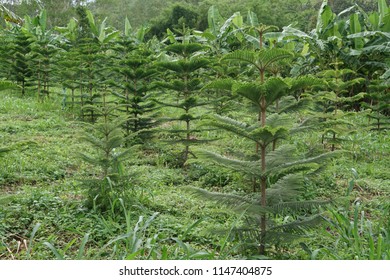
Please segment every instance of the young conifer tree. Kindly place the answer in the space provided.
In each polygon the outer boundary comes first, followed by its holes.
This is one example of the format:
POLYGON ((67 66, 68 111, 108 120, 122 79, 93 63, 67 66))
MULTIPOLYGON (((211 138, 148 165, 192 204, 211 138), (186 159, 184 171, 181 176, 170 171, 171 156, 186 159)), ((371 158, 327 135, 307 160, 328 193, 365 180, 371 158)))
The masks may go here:
MULTIPOLYGON (((196 193, 229 205, 239 212, 245 212, 247 224, 242 229, 237 229, 256 245, 257 254, 265 255, 267 245, 283 242, 288 242, 295 235, 303 233, 305 228, 315 224, 321 220, 321 216, 304 217, 288 223, 280 224, 275 224, 272 218, 306 208, 309 208, 322 203, 317 201, 298 201, 303 188, 305 177, 309 177, 310 173, 318 171, 326 159, 332 157, 332 153, 313 155, 309 153, 298 153, 295 145, 285 144, 280 140, 289 138, 296 128, 290 116, 277 112, 271 113, 270 109, 275 107, 278 100, 287 95, 292 87, 296 90, 306 88, 315 83, 309 79, 305 82, 296 82, 278 77, 267 77, 267 67, 275 62, 293 56, 288 51, 281 49, 263 49, 256 51, 236 51, 225 56, 222 60, 237 61, 248 67, 253 67, 259 71, 260 79, 248 82, 228 81, 233 93, 249 101, 257 112, 257 120, 252 123, 247 123, 223 116, 215 115, 209 120, 208 124, 214 127, 222 129, 255 143, 256 149, 254 159, 240 159, 224 156, 204 150, 197 150, 196 155, 204 162, 211 162, 232 169, 260 182, 260 193, 253 193, 247 197, 236 195, 216 193, 211 193, 204 190, 194 189, 196 193), (277 147, 276 143, 280 143, 277 147)), ((223 82, 218 86, 223 88, 223 82)))
POLYGON ((94 124, 86 123, 86 129, 81 139, 90 144, 93 150, 91 153, 79 153, 82 159, 96 168, 96 172, 95 177, 83 180, 84 186, 89 189, 88 194, 87 205, 103 211, 110 209, 118 198, 125 199, 128 192, 128 186, 127 181, 128 177, 123 166, 123 161, 131 155, 132 149, 123 148, 127 140, 122 130, 122 126, 127 120, 121 116, 117 117, 113 117, 114 113, 117 108, 109 105, 103 102, 103 106, 93 108, 99 116, 94 124))
POLYGON ((346 112, 343 108, 346 104, 359 101, 364 97, 365 93, 360 93, 355 95, 349 96, 350 91, 354 86, 365 82, 365 79, 361 78, 352 78, 356 74, 353 70, 345 68, 340 68, 340 63, 336 62, 334 65, 334 69, 325 70, 318 74, 325 82, 324 88, 325 90, 316 95, 317 104, 322 113, 318 113, 315 118, 321 118, 321 125, 319 126, 322 130, 322 144, 330 146, 330 150, 333 151, 342 144, 341 143, 347 140, 346 135, 353 132, 352 128, 353 124, 346 119, 346 117, 353 114, 352 112, 346 112))
POLYGON ((88 106, 83 106, 82 111, 82 118, 87 116, 91 122, 94 122, 98 116, 94 109, 94 106, 89 106, 96 104, 100 99, 100 95, 98 91, 97 93, 98 74, 101 70, 98 66, 99 58, 99 50, 100 48, 97 42, 93 38, 88 37, 80 39, 77 50, 79 60, 79 74, 80 74, 78 82, 80 87, 81 103, 88 106))
POLYGON ((28 86, 30 86, 31 78, 32 74, 30 66, 31 38, 26 28, 17 26, 14 30, 12 34, 13 38, 12 42, 9 47, 7 54, 9 58, 10 76, 11 80, 17 82, 21 87, 21 92, 24 96, 28 86))
POLYGON ((79 106, 83 106, 82 102, 81 97, 78 90, 80 87, 78 80, 80 76, 79 73, 79 63, 77 59, 77 55, 78 53, 73 45, 63 45, 62 47, 63 49, 58 57, 57 65, 56 70, 56 79, 62 86, 64 91, 64 95, 63 106, 69 106, 72 110, 79 106), (68 89, 71 92, 68 96, 68 89))
POLYGON ((368 116, 370 121, 369 127, 370 126, 372 130, 385 130, 390 128, 390 120, 389 116, 390 108, 390 102, 389 85, 380 80, 372 81, 372 82, 368 87, 368 92, 367 96, 369 101, 367 102, 362 102, 362 106, 369 110, 368 116))
POLYGON ((201 78, 205 67, 209 64, 209 60, 200 56, 200 53, 204 48, 201 44, 182 41, 184 43, 175 43, 166 47, 166 51, 171 55, 171 61, 161 62, 157 65, 162 69, 167 70, 169 74, 166 78, 166 82, 159 82, 158 85, 168 90, 171 95, 163 101, 158 102, 164 106, 178 109, 182 112, 180 116, 171 118, 166 118, 167 121, 171 121, 184 123, 184 126, 177 129, 172 129, 168 132, 172 134, 177 138, 171 143, 178 143, 185 146, 181 159, 181 165, 183 165, 192 153, 189 146, 205 142, 196 138, 195 133, 200 131, 194 126, 194 122, 200 118, 192 112, 198 107, 206 105, 208 103, 201 99, 199 95, 200 90, 203 86, 201 78))
POLYGON ((107 36, 106 33, 105 20, 101 23, 100 28, 95 23, 94 17, 91 12, 83 7, 78 7, 77 11, 79 18, 76 46, 75 50, 76 50, 75 58, 78 63, 78 80, 80 95, 80 102, 82 107, 81 116, 82 120, 87 116, 92 123, 99 117, 99 114, 94 110, 95 106, 101 106, 102 102, 102 97, 100 89, 104 88, 106 64, 105 64, 107 57, 105 51, 108 49, 105 40, 107 36))
POLYGON ((26 20, 30 20, 29 27, 29 32, 31 35, 31 55, 30 66, 34 80, 32 82, 36 87, 38 97, 41 98, 45 96, 49 96, 53 78, 54 60, 57 50, 55 41, 55 37, 47 27, 47 15, 44 9, 38 16, 32 19, 26 17, 26 20))
POLYGON ((11 61, 9 55, 9 48, 11 43, 11 39, 10 32, 7 30, 1 30, 0 33, 0 78, 5 78, 10 80, 10 68, 9 66, 11 61))
POLYGON ((116 40, 114 48, 115 54, 113 65, 109 68, 116 74, 115 78, 110 80, 109 83, 111 85, 113 94, 117 97, 117 102, 123 106, 117 108, 127 116, 128 120, 124 126, 125 131, 127 135, 134 133, 138 135, 136 141, 141 143, 151 138, 151 128, 157 125, 156 116, 157 118, 155 102, 152 101, 152 91, 155 87, 151 80, 157 75, 157 71, 153 65, 151 57, 152 53, 148 49, 138 38, 137 34, 132 34, 130 24, 126 18, 125 30, 124 34, 116 40))
POLYGON ((83 120, 83 112, 82 107, 84 106, 83 85, 81 81, 83 77, 82 74, 81 61, 82 57, 78 48, 79 43, 83 40, 79 40, 85 33, 82 26, 74 19, 70 19, 66 27, 58 27, 55 29, 63 35, 63 40, 60 41, 58 45, 60 49, 58 53, 56 68, 56 82, 62 85, 64 93, 63 107, 68 106, 72 109, 80 109, 80 116, 83 120), (68 94, 68 89, 70 92, 70 97, 68 94))

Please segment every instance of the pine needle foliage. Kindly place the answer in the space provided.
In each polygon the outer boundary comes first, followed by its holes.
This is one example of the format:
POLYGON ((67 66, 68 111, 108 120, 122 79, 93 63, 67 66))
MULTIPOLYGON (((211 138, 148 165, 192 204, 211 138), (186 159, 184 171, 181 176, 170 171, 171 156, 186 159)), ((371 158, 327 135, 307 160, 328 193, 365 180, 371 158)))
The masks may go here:
POLYGON ((156 105, 153 101, 152 91, 155 87, 151 80, 158 74, 152 63, 151 58, 152 53, 144 45, 136 44, 133 37, 123 36, 116 41, 116 45, 112 48, 115 52, 114 63, 110 68, 116 75, 115 79, 111 79, 109 82, 118 103, 124 105, 119 107, 119 111, 127 116, 128 121, 123 125, 127 135, 133 133, 137 133, 137 142, 143 143, 151 138, 151 129, 158 124, 157 120, 156 105))
POLYGON ((49 95, 53 80, 54 60, 57 50, 55 41, 55 37, 50 30, 47 30, 47 13, 43 9, 39 15, 32 19, 26 17, 29 23, 29 32, 31 35, 31 51, 30 53, 31 65, 30 65, 34 81, 32 82, 36 87, 38 98, 42 98, 49 95))
POLYGON ((10 31, 5 30, 1 30, 0 33, 0 65, 3 67, 0 67, 0 75, 1 79, 10 79, 10 68, 9 66, 11 62, 9 55, 9 47, 12 41, 12 37, 10 33, 10 31))
POLYGON ((79 69, 80 64, 78 56, 77 46, 78 27, 75 18, 69 21, 66 27, 57 27, 56 30, 62 34, 63 40, 59 41, 58 44, 59 49, 56 64, 56 72, 55 79, 63 88, 63 92, 64 96, 63 101, 63 107, 70 107, 73 111, 76 106, 82 106, 82 99, 78 90, 80 87, 78 80, 80 77, 80 73, 79 69), (70 95, 68 94, 68 90, 70 90, 70 95))
POLYGON ((217 164, 238 172, 260 183, 260 194, 255 192, 247 196, 213 193, 197 189, 190 190, 202 197, 208 198, 223 204, 240 213, 245 213, 245 220, 242 227, 236 229, 237 234, 241 236, 247 245, 251 244, 256 250, 256 254, 265 255, 267 245, 283 242, 290 242, 294 237, 302 236, 306 228, 317 223, 322 218, 299 216, 304 211, 325 203, 321 201, 300 201, 301 194, 304 190, 304 181, 308 179, 311 173, 319 172, 328 159, 333 158, 337 153, 314 154, 299 153, 294 145, 275 145, 284 139, 288 139, 300 125, 293 122, 282 110, 276 110, 275 114, 270 112, 281 99, 286 98, 290 92, 296 92, 295 103, 305 99, 305 91, 310 91, 319 84, 318 79, 309 77, 295 80, 291 79, 285 79, 276 76, 266 77, 267 72, 271 66, 281 60, 293 57, 291 53, 282 49, 267 49, 263 48, 258 51, 237 51, 226 55, 222 60, 236 61, 254 66, 259 72, 260 80, 243 82, 239 81, 223 80, 212 83, 211 88, 231 88, 232 93, 249 101, 259 114, 255 123, 249 123, 218 115, 211 116, 205 123, 213 127, 227 131, 255 144, 256 150, 252 157, 240 158, 225 156, 205 150, 197 150, 196 154, 199 162, 217 164), (297 220, 282 224, 273 222, 285 214, 297 217, 297 220))
POLYGON ((80 17, 78 37, 76 47, 77 45, 77 60, 79 64, 78 73, 79 75, 78 82, 80 90, 82 109, 81 116, 83 120, 86 115, 92 123, 99 117, 99 113, 95 112, 94 107, 104 106, 103 103, 109 102, 105 98, 107 83, 107 78, 110 74, 110 70, 108 68, 110 55, 108 55, 109 43, 115 37, 117 33, 110 30, 105 24, 105 19, 99 26, 95 24, 95 20, 91 12, 79 6, 78 12, 80 17))
POLYGON ((234 103, 238 97, 232 93, 231 88, 240 73, 239 67, 232 67, 227 61, 224 63, 218 59, 211 60, 211 69, 214 73, 210 74, 214 77, 213 81, 205 85, 202 90, 202 95, 206 97, 210 100, 212 105, 213 105, 214 113, 219 114, 229 113, 232 110, 234 110, 234 103))
POLYGON ((324 146, 329 145, 331 150, 334 151, 342 142, 346 141, 345 135, 353 132, 351 123, 345 120, 345 117, 352 114, 351 112, 344 112, 343 107, 345 107, 347 103, 357 102, 365 96, 365 93, 351 94, 353 87, 359 84, 365 83, 365 79, 352 77, 356 74, 353 70, 345 68, 340 68, 341 63, 336 62, 333 69, 323 71, 318 75, 325 80, 324 87, 325 90, 316 95, 317 104, 322 112, 316 115, 321 121, 322 135, 322 139, 321 141, 324 146))
POLYGON ((87 37, 83 38, 80 38, 78 43, 77 50, 77 54, 79 65, 79 77, 78 81, 80 90, 82 109, 81 116, 83 120, 86 116, 92 123, 96 120, 98 116, 94 109, 97 106, 89 106, 87 107, 82 105, 99 105, 100 99, 101 98, 100 91, 96 91, 99 89, 99 84, 101 83, 100 74, 104 68, 101 63, 101 59, 105 56, 100 52, 100 47, 97 41, 92 38, 87 37))
POLYGON ((65 44, 62 46, 62 52, 57 62, 57 72, 56 79, 60 81, 64 94, 63 107, 69 107, 73 112, 76 108, 80 110, 80 116, 81 114, 81 108, 84 104, 84 99, 80 93, 82 88, 79 82, 80 76, 80 72, 79 67, 80 63, 78 60, 78 52, 75 46, 71 44, 65 44), (68 93, 70 90, 70 94, 68 93))
POLYGON ((371 85, 370 84, 368 88, 368 92, 366 96, 368 102, 362 102, 363 108, 369 109, 368 115, 370 122, 369 127, 373 130, 385 130, 390 128, 390 120, 389 116, 390 110, 390 101, 389 86, 381 81, 373 81, 371 85))
POLYGON ((184 123, 183 129, 170 130, 169 132, 177 138, 172 141, 175 143, 180 143, 185 146, 182 154, 180 166, 183 166, 191 153, 190 146, 204 142, 204 140, 198 140, 195 134, 199 129, 194 127, 194 122, 199 119, 199 116, 192 114, 195 108, 206 105, 208 102, 201 99, 199 93, 203 86, 204 74, 205 68, 210 63, 208 59, 199 56, 199 54, 205 47, 196 43, 182 42, 184 43, 177 43, 167 46, 166 50, 171 56, 169 61, 160 62, 157 66, 161 69, 168 70, 168 75, 165 82, 158 82, 157 85, 166 89, 171 96, 168 100, 174 99, 173 94, 176 94, 177 101, 168 102, 159 100, 158 103, 164 106, 176 108, 180 110, 182 114, 176 117, 170 118, 166 118, 166 120, 175 122, 184 123))
POLYGON ((128 120, 122 117, 112 117, 113 113, 117 108, 107 105, 100 108, 95 107, 93 108, 100 116, 94 124, 85 124, 87 128, 81 139, 89 144, 93 148, 93 152, 89 153, 80 152, 80 158, 97 169, 95 177, 83 180, 84 185, 89 188, 87 205, 92 208, 99 209, 103 211, 110 209, 112 205, 117 199, 126 197, 128 184, 128 178, 124 170, 123 161, 130 156, 133 149, 125 148, 124 147, 127 140, 122 129, 122 125, 128 120))
POLYGON ((10 70, 9 75, 9 79, 16 82, 20 85, 21 89, 21 94, 25 95, 27 89, 31 84, 31 78, 32 74, 30 66, 30 59, 29 55, 31 50, 31 38, 27 31, 25 27, 16 27, 12 35, 13 37, 7 53, 10 70))

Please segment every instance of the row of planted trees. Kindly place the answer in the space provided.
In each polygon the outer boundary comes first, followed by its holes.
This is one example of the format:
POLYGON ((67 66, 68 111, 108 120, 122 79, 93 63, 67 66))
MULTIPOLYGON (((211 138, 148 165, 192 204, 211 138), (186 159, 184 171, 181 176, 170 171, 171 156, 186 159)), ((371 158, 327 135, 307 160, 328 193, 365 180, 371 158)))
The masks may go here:
POLYGON ((262 25, 254 13, 248 12, 246 23, 238 12, 225 21, 214 6, 209 9, 209 29, 203 32, 186 29, 168 30, 166 40, 144 40, 147 28, 132 30, 129 21, 125 20, 125 31, 121 33, 106 26, 105 21, 98 25, 89 11, 78 9, 79 20, 72 19, 66 27, 47 30, 45 11, 33 19, 26 18, 23 26, 11 26, 2 32, 1 63, 1 75, 6 79, 20 84, 22 95, 32 88, 40 98, 51 96, 53 87, 62 88, 64 106, 80 111, 80 119, 93 123, 92 132, 85 139, 100 151, 99 155, 82 155, 85 160, 102 168, 101 179, 91 182, 91 200, 108 208, 113 201, 109 199, 115 186, 124 193, 126 188, 121 163, 130 154, 132 145, 145 142, 156 128, 168 127, 169 141, 174 144, 179 143, 185 147, 178 157, 179 166, 196 161, 216 163, 241 173, 247 177, 251 185, 244 196, 208 192, 200 189, 191 189, 197 194, 215 199, 231 206, 245 216, 245 225, 235 230, 259 253, 264 255, 266 245, 284 240, 303 232, 304 228, 317 223, 322 216, 295 215, 295 220, 284 224, 274 223, 272 218, 321 205, 323 201, 300 201, 305 181, 321 171, 326 161, 339 153, 346 135, 353 128, 346 115, 368 108, 368 113, 376 120, 375 128, 380 129, 388 127, 390 13, 385 1, 378 0, 378 12, 367 14, 356 5, 336 15, 330 9, 325 0, 319 12, 316 29, 308 35, 288 25, 280 32, 273 27, 262 25), (210 140, 200 138, 202 131, 211 128, 226 131, 254 143, 252 151, 236 151, 244 157, 228 156, 192 147, 210 140), (312 149, 300 151, 288 140, 308 131, 319 132, 324 149, 312 149), (229 107, 246 114, 245 121, 231 118, 229 107), (157 117, 158 108, 173 108, 173 113, 157 117), (230 104, 237 101, 241 107, 230 104), (169 125, 157 126, 163 121, 169 125))
MULTIPOLYGON (((59 27, 54 30, 47 30, 46 26, 47 16, 44 10, 35 18, 25 18, 23 26, 9 24, 9 29, 3 30, 1 38, 2 42, 1 57, 2 68, 1 74, 3 78, 20 83, 23 95, 27 87, 35 87, 39 96, 50 95, 50 85, 61 85, 70 92, 70 104, 75 105, 76 99, 83 105, 93 100, 93 96, 103 88, 111 92, 118 92, 125 87, 124 96, 129 95, 130 87, 126 85, 129 74, 119 68, 146 68, 142 65, 126 65, 124 59, 136 61, 138 57, 148 61, 148 70, 156 67, 162 61, 175 59, 163 45, 181 42, 199 43, 203 46, 205 54, 211 65, 215 64, 209 59, 239 48, 258 49, 262 46, 283 48, 301 55, 295 60, 290 74, 297 76, 304 74, 316 74, 331 68, 347 69, 351 70, 345 78, 349 80, 353 76, 371 81, 369 86, 366 82, 367 90, 371 86, 377 85, 388 79, 389 73, 387 61, 389 23, 388 8, 385 1, 378 1, 379 12, 375 12, 368 15, 356 5, 338 14, 334 15, 325 1, 319 13, 317 27, 312 33, 306 34, 290 26, 285 27, 282 32, 271 32, 273 27, 258 28, 259 22, 253 13, 248 12, 246 23, 238 12, 225 21, 214 6, 209 10, 209 29, 204 32, 198 32, 184 29, 175 31, 181 35, 176 35, 168 29, 167 37, 162 43, 153 39, 145 43, 144 38, 147 28, 142 28, 134 33, 128 20, 125 21, 125 30, 123 34, 106 26, 105 21, 97 25, 91 13, 82 8, 78 9, 79 20, 72 19, 66 27, 59 27)), ((362 87, 350 91, 350 96, 357 95, 359 90, 370 92, 362 87)), ((332 76, 340 82, 340 72, 332 76)), ((139 80, 133 75, 132 82, 136 84, 139 80)), ((223 76, 228 73, 216 73, 223 76)))

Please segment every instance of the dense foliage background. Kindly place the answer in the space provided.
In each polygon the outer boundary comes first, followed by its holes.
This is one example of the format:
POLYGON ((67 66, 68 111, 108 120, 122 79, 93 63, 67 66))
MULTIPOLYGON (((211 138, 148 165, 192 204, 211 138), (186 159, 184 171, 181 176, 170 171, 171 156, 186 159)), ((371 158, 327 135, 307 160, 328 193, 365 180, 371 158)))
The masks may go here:
MULTIPOLYGON (((86 7, 100 20, 108 17, 108 23, 117 29, 123 30, 123 19, 127 17, 135 28, 145 24, 152 24, 156 26, 166 25, 171 28, 183 16, 190 21, 185 23, 193 28, 203 30, 207 29, 207 11, 211 5, 217 6, 222 16, 227 17, 238 11, 245 14, 248 10, 252 10, 260 18, 262 23, 282 27, 295 22, 300 29, 309 32, 316 24, 316 12, 321 7, 322 0, 291 0, 285 1, 275 0, 271 1, 241 0, 234 1, 226 0, 169 0, 165 1, 153 0, 144 1, 138 0, 97 0, 93 1, 81 0, 58 0, 22 1, 2 0, 0 3, 16 14, 34 16, 43 7, 48 11, 48 27, 64 26, 71 18, 76 16, 76 6, 81 5, 86 7), (178 6, 182 9, 182 14, 174 14, 178 6)), ((332 0, 328 4, 336 14, 356 3, 368 12, 377 10, 377 0, 332 0)), ((166 29, 161 29, 163 33, 166 29)))
POLYGON ((0 58, 0 258, 7 259, 318 259, 390 259, 389 155, 390 9, 386 0, 370 1, 144 1, 130 0, 94 1, 1 1, 0 58))

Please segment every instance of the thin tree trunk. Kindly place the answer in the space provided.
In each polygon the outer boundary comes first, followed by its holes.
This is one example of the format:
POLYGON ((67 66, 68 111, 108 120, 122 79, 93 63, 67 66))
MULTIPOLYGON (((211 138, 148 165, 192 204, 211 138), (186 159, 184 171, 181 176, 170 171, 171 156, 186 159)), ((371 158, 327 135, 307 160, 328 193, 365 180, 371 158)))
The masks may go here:
POLYGON ((331 151, 334 151, 335 150, 335 146, 336 134, 337 133, 333 132, 333 137, 332 138, 333 142, 331 147, 331 151))
MULTIPOLYGON (((266 226, 266 214, 262 214, 260 224, 260 236, 261 234, 259 253, 262 255, 266 254, 265 253, 265 246, 266 226)), ((261 181, 261 205, 262 207, 266 207, 266 180, 267 178, 263 175, 262 174, 261 181)), ((266 168, 266 164, 265 157, 266 147, 264 143, 261 147, 261 167, 262 173, 264 173, 266 168)))
POLYGON ((73 99, 75 99, 74 94, 75 89, 73 86, 71 89, 71 97, 72 103, 71 108, 73 109, 74 108, 74 104, 75 100, 73 99))
MULTIPOLYGON (((262 174, 261 179, 261 205, 262 207, 266 207, 266 189, 267 179, 265 175, 264 174, 266 170, 266 145, 264 142, 261 146, 261 170, 262 174)), ((260 244, 259 253, 263 255, 265 252, 265 246, 266 224, 266 214, 262 214, 260 224, 260 231, 261 237, 260 244)), ((264 95, 261 99, 261 126, 265 128, 266 120, 266 102, 265 97, 264 95)))

